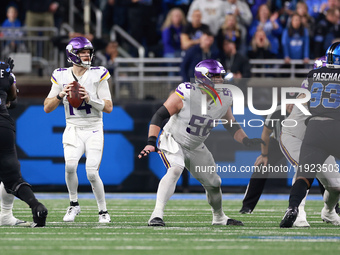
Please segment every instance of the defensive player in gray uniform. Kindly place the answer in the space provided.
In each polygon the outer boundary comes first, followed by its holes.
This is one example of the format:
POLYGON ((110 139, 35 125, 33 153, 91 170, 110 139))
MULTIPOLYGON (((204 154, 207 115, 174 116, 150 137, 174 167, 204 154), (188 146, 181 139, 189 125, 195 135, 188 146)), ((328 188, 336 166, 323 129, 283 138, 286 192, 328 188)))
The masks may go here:
POLYGON ((194 178, 198 180, 206 190, 208 202, 212 208, 213 219, 212 225, 243 225, 242 222, 227 217, 223 211, 222 204, 221 179, 217 173, 212 171, 197 171, 197 168, 204 169, 215 167, 215 162, 211 153, 203 143, 209 135, 215 119, 223 119, 228 120, 228 124, 223 125, 232 134, 235 140, 247 146, 257 145, 264 142, 259 138, 249 139, 239 124, 235 124, 235 120, 230 107, 232 103, 232 96, 229 89, 225 88, 218 92, 214 88, 214 84, 222 83, 225 75, 225 71, 222 65, 217 60, 207 59, 198 63, 195 68, 195 83, 184 82, 179 85, 176 90, 157 111, 152 118, 149 128, 148 143, 138 156, 140 158, 147 155, 151 152, 158 152, 167 167, 167 172, 160 182, 158 187, 156 204, 153 212, 148 222, 148 226, 165 226, 163 219, 164 209, 167 202, 173 194, 175 190, 176 184, 184 168, 188 169, 194 178), (166 118, 170 118, 164 127, 157 146, 156 141, 163 122, 166 118), (214 95, 214 98, 207 97, 202 99, 203 94, 214 95), (207 104, 206 113, 202 110, 202 105, 207 104), (215 98, 218 103, 214 104, 215 98), (230 124, 232 120, 233 125, 230 124))
POLYGON ((66 127, 63 136, 63 140, 65 164, 65 176, 67 187, 69 192, 70 204, 64 217, 63 220, 67 222, 73 222, 75 218, 80 212, 77 190, 78 186, 77 167, 81 157, 85 152, 86 158, 86 169, 87 177, 91 184, 93 192, 97 201, 99 212, 99 223, 107 223, 111 221, 106 206, 104 187, 103 183, 99 175, 99 168, 102 156, 104 142, 103 131, 103 122, 102 118, 103 112, 110 113, 113 108, 108 82, 110 75, 107 69, 101 66, 97 67, 90 67, 94 53, 94 49, 90 41, 83 37, 77 37, 70 40, 66 48, 67 59, 74 65, 69 68, 61 68, 54 70, 51 78, 52 84, 51 90, 44 103, 44 109, 47 114, 56 109, 60 102, 63 101, 66 119, 66 127), (68 94, 71 89, 73 80, 77 81, 81 84, 80 91, 84 100, 80 107, 74 108, 70 105, 67 99, 68 94))

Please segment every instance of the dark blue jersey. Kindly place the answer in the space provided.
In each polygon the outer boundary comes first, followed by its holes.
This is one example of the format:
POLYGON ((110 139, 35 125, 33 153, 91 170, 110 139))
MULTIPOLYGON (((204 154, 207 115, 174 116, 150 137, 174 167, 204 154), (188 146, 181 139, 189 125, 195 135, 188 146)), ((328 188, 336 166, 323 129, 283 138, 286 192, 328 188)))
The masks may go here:
POLYGON ((8 112, 6 105, 7 101, 8 94, 7 94, 11 87, 14 81, 13 77, 9 74, 8 65, 2 62, 0 62, 0 126, 9 128, 14 129, 14 123, 8 112))
POLYGON ((308 73, 308 88, 311 93, 311 99, 308 103, 309 110, 313 116, 317 116, 328 117, 336 120, 340 120, 340 68, 333 68, 321 67, 323 68, 313 70, 308 73))

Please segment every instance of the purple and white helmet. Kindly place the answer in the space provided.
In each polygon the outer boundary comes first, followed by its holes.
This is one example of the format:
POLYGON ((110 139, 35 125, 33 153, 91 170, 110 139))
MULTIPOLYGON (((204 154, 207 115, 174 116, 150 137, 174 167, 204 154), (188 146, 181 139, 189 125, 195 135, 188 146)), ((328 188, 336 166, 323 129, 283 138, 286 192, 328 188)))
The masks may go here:
POLYGON ((73 63, 73 64, 87 68, 90 67, 94 54, 94 51, 92 43, 86 38, 84 37, 76 37, 72 39, 71 39, 67 46, 66 47, 66 53, 68 62, 73 63), (82 61, 78 54, 82 50, 90 50, 90 60, 85 62, 82 61))
POLYGON ((325 56, 323 56, 321 57, 316 60, 315 60, 313 69, 316 69, 326 66, 327 62, 327 57, 325 56))
POLYGON ((194 76, 195 74, 195 81, 204 85, 205 84, 214 87, 214 84, 211 79, 215 75, 221 75, 223 79, 226 74, 226 72, 223 67, 221 63, 215 60, 211 59, 207 59, 198 63, 195 67, 194 76))

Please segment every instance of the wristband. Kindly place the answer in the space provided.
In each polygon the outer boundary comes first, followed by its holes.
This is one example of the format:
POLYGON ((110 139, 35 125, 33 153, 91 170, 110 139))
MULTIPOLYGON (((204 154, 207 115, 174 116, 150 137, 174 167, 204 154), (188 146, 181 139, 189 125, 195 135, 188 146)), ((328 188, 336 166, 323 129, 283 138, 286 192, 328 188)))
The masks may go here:
POLYGON ((92 97, 89 94, 89 102, 86 104, 89 104, 95 108, 95 109, 99 111, 103 111, 104 107, 105 107, 105 103, 104 100, 100 99, 96 99, 92 97))
POLYGON ((262 158, 263 157, 267 157, 269 155, 267 154, 263 154, 261 153, 262 158))
POLYGON ((62 100, 62 97, 59 96, 59 94, 55 97, 59 100, 62 100))
POLYGON ((155 147, 156 148, 157 148, 156 144, 157 138, 156 136, 152 136, 148 137, 148 139, 147 144, 155 147))

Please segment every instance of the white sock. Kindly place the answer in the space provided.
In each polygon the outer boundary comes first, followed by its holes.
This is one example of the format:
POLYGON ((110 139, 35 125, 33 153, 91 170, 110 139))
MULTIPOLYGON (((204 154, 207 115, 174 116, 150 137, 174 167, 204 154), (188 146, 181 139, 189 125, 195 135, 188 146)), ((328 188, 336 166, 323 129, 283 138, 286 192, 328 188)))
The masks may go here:
POLYGON ((218 221, 222 219, 227 216, 223 213, 222 204, 222 192, 220 187, 205 187, 206 191, 207 198, 208 202, 212 209, 213 217, 213 219, 218 221))
POLYGON ((78 187, 78 179, 76 171, 71 173, 67 172, 66 171, 65 176, 66 183, 68 190, 70 202, 71 201, 75 202, 78 201, 78 195, 77 191, 78 187))
POLYGON ((78 180, 77 171, 78 161, 74 160, 68 160, 65 165, 65 179, 68 190, 69 196, 70 201, 74 202, 78 201, 78 195, 77 191, 78 187, 78 180))
POLYGON ((98 170, 87 170, 87 176, 91 184, 93 192, 95 196, 97 203, 99 212, 100 211, 107 211, 105 196, 104 186, 99 174, 98 170))
POLYGON ((324 202, 324 207, 328 212, 332 212, 334 210, 335 206, 339 200, 339 193, 338 191, 334 191, 330 190, 330 192, 327 190, 326 189, 323 196, 324 202))
POLYGON ((7 193, 2 182, 1 181, 0 188, 1 208, 1 214, 4 215, 13 215, 12 211, 14 200, 14 195, 10 194, 7 193))
POLYGON ((305 212, 305 209, 304 209, 306 201, 306 198, 309 192, 309 190, 307 190, 306 196, 304 198, 301 202, 298 209, 299 209, 299 214, 301 212, 305 212))
POLYGON ((163 219, 164 211, 166 204, 171 197, 174 193, 175 192, 176 184, 181 175, 183 171, 183 168, 179 166, 171 166, 167 171, 167 172, 163 177, 159 183, 157 193, 156 204, 153 212, 150 218, 151 219, 155 217, 158 217, 163 219))

